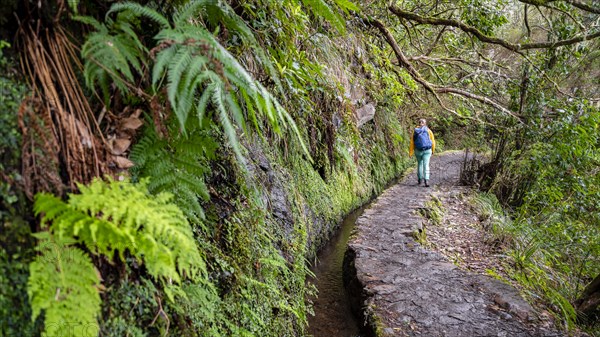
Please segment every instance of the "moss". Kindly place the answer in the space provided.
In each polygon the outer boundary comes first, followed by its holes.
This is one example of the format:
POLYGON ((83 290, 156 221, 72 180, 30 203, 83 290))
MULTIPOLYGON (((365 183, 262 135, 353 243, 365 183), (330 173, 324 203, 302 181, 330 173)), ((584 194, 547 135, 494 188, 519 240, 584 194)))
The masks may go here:
POLYGON ((425 207, 420 210, 421 215, 428 219, 429 219, 430 223, 437 226, 441 225, 443 220, 445 211, 442 203, 440 199, 436 196, 432 196, 430 200, 425 203, 425 207))

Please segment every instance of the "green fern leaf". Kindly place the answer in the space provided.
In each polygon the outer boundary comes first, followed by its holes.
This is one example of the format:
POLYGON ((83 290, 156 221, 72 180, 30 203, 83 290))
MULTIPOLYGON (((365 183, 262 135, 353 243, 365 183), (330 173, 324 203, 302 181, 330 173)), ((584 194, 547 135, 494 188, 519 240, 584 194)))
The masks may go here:
POLYGON ((348 0, 334 0, 335 3, 346 12, 350 10, 351 11, 359 12, 360 10, 360 8, 354 3, 348 0))
POLYGON ((224 105, 223 89, 217 86, 215 89, 215 94, 213 97, 213 104, 216 106, 219 113, 219 119, 222 125, 226 135, 233 150, 241 164, 246 162, 241 152, 239 141, 238 141, 236 132, 230 120, 226 109, 224 105))
POLYGON ((161 57, 157 58, 152 71, 152 83, 154 92, 157 92, 157 85, 162 79, 166 70, 167 65, 171 62, 177 51, 176 48, 168 48, 161 51, 161 57))
POLYGON ((333 24, 334 27, 341 33, 345 33, 345 24, 343 20, 339 14, 335 13, 329 5, 323 0, 302 0, 305 5, 316 15, 324 18, 333 24))
POLYGON ((107 19, 107 24, 101 24, 92 18, 78 17, 80 22, 91 24, 97 31, 89 34, 80 53, 85 60, 84 67, 84 76, 86 84, 90 89, 95 89, 95 84, 99 84, 107 106, 109 97, 109 78, 120 91, 125 93, 129 92, 129 83, 134 81, 134 75, 132 68, 138 73, 142 73, 142 67, 147 51, 133 30, 130 24, 123 19, 116 22, 107 19))
POLYGON ((181 209, 188 218, 196 224, 202 226, 201 221, 204 217, 204 213, 198 199, 208 200, 208 189, 204 182, 204 175, 208 172, 208 168, 198 160, 200 158, 213 156, 214 150, 216 146, 215 142, 208 137, 193 129, 189 133, 187 137, 170 137, 168 142, 158 139, 153 129, 149 127, 141 141, 133 147, 131 157, 136 164, 132 171, 136 175, 150 178, 148 189, 153 195, 162 192, 168 192, 178 196, 173 202, 181 209))
POLYGON ((169 28, 170 24, 168 20, 161 14, 155 10, 137 3, 131 2, 125 2, 121 3, 117 3, 112 5, 106 16, 107 17, 112 13, 122 11, 131 11, 134 15, 139 16, 143 16, 159 24, 163 28, 169 28))
POLYGON ((101 23, 92 17, 86 16, 80 16, 76 15, 71 17, 73 20, 86 24, 93 26, 97 31, 99 31, 106 27, 101 23))
POLYGON ((197 276, 206 273, 206 266, 195 243, 189 224, 179 209, 170 203, 172 196, 162 192, 151 198, 146 189, 147 181, 136 185, 126 181, 122 182, 94 180, 89 186, 79 185, 81 194, 71 194, 67 204, 50 195, 41 194, 36 197, 35 210, 37 214, 44 213, 44 221, 51 224, 49 229, 61 239, 74 239, 84 244, 94 252, 105 255, 111 258, 116 250, 124 261, 124 251, 128 250, 134 256, 144 262, 150 274, 159 279, 181 281, 181 271, 188 275, 197 276))
POLYGON ((32 308, 32 317, 33 321, 44 311, 45 335, 50 336, 61 336, 74 333, 80 335, 98 336, 99 326, 96 320, 100 313, 100 298, 97 288, 100 282, 97 272, 88 256, 78 248, 65 246, 65 241, 56 240, 47 232, 42 232, 35 235, 40 241, 38 248, 41 254, 30 265, 30 276, 28 280, 28 294, 32 308))
POLYGON ((188 20, 197 17, 200 11, 205 9, 206 6, 217 2, 214 0, 193 0, 188 2, 184 5, 175 10, 173 17, 173 21, 176 27, 177 26, 186 24, 188 20))

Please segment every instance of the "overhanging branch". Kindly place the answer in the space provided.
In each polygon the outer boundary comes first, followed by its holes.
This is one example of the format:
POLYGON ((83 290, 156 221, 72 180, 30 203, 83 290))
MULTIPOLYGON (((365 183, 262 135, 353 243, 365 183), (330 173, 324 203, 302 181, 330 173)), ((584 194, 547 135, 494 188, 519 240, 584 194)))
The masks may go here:
POLYGON ((365 19, 364 21, 369 25, 378 29, 384 36, 389 45, 391 46, 397 58, 400 65, 405 68, 412 77, 416 81, 422 85, 430 92, 435 95, 435 92, 429 83, 421 77, 417 70, 415 69, 401 50, 392 35, 383 24, 379 21, 375 19, 365 19))
MULTIPOLYGON (((596 14, 600 14, 600 8, 596 8, 578 0, 562 0, 564 1, 579 9, 587 12, 596 14)), ((536 6, 545 6, 552 2, 554 2, 557 0, 519 0, 520 2, 536 6)))
POLYGON ((588 5, 580 1, 576 0, 566 0, 564 1, 582 10, 592 13, 596 14, 600 14, 600 8, 596 8, 588 5))
POLYGON ((493 100, 487 97, 482 96, 474 94, 465 90, 449 87, 436 87, 435 90, 438 93, 447 93, 459 95, 468 98, 473 99, 482 103, 493 107, 519 120, 521 119, 511 111, 493 100))
POLYGON ((487 35, 476 28, 465 24, 459 21, 448 19, 421 16, 414 13, 405 11, 395 6, 390 6, 389 10, 400 18, 415 21, 422 24, 449 26, 458 28, 465 32, 474 36, 478 39, 483 42, 500 45, 509 50, 516 52, 529 49, 546 49, 575 44, 584 41, 594 39, 600 37, 600 31, 591 34, 583 35, 563 40, 551 42, 544 42, 520 44, 511 43, 505 40, 487 35))
POLYGON ((369 25, 378 29, 384 36, 389 45, 391 46, 398 60, 400 66, 404 67, 414 80, 423 86, 428 91, 432 93, 441 106, 444 109, 452 113, 463 117, 455 111, 446 107, 443 103, 438 94, 439 93, 443 94, 448 93, 458 95, 475 100, 499 110, 515 118, 520 121, 520 118, 513 113, 513 112, 487 97, 477 95, 461 89, 448 87, 441 87, 433 85, 423 78, 421 76, 417 69, 411 64, 409 60, 404 54, 396 42, 393 36, 381 22, 375 19, 364 19, 364 22, 369 25))

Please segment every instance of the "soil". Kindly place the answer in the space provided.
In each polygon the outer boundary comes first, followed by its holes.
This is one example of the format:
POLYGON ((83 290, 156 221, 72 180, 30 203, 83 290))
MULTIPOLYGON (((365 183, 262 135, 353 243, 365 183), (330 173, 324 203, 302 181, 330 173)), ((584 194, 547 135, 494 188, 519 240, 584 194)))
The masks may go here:
POLYGON ((380 336, 564 336, 562 332, 555 329, 547 314, 534 308, 522 298, 514 286, 488 276, 487 270, 493 268, 502 274, 499 248, 482 227, 477 215, 465 200, 464 195, 469 192, 467 188, 458 186, 458 178, 463 157, 461 152, 432 157, 431 165, 432 177, 429 188, 417 185, 415 174, 410 175, 400 183, 386 190, 358 220, 354 234, 349 243, 344 266, 345 284, 352 298, 353 308, 367 324, 368 335, 380 336), (433 195, 440 199, 445 212, 438 224, 432 225, 419 214, 429 211, 426 203, 433 195))

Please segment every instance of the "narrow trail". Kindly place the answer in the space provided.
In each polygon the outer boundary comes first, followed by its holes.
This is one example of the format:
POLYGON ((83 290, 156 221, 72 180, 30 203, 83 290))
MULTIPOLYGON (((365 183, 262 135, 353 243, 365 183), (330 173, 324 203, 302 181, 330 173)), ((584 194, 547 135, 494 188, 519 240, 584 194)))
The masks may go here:
POLYGON ((429 337, 448 336, 505 336, 509 337, 542 336, 562 336, 562 334, 537 324, 537 317, 531 306, 521 298, 516 289, 502 282, 490 277, 461 270, 438 252, 426 249, 416 242, 414 235, 422 228, 424 219, 418 214, 437 187, 457 185, 463 153, 453 153, 433 157, 431 163, 432 179, 430 188, 418 186, 413 173, 401 182, 385 191, 357 221, 354 235, 349 242, 344 264, 344 280, 351 297, 354 312, 362 312, 373 333, 377 329, 380 336, 425 336, 429 337))

